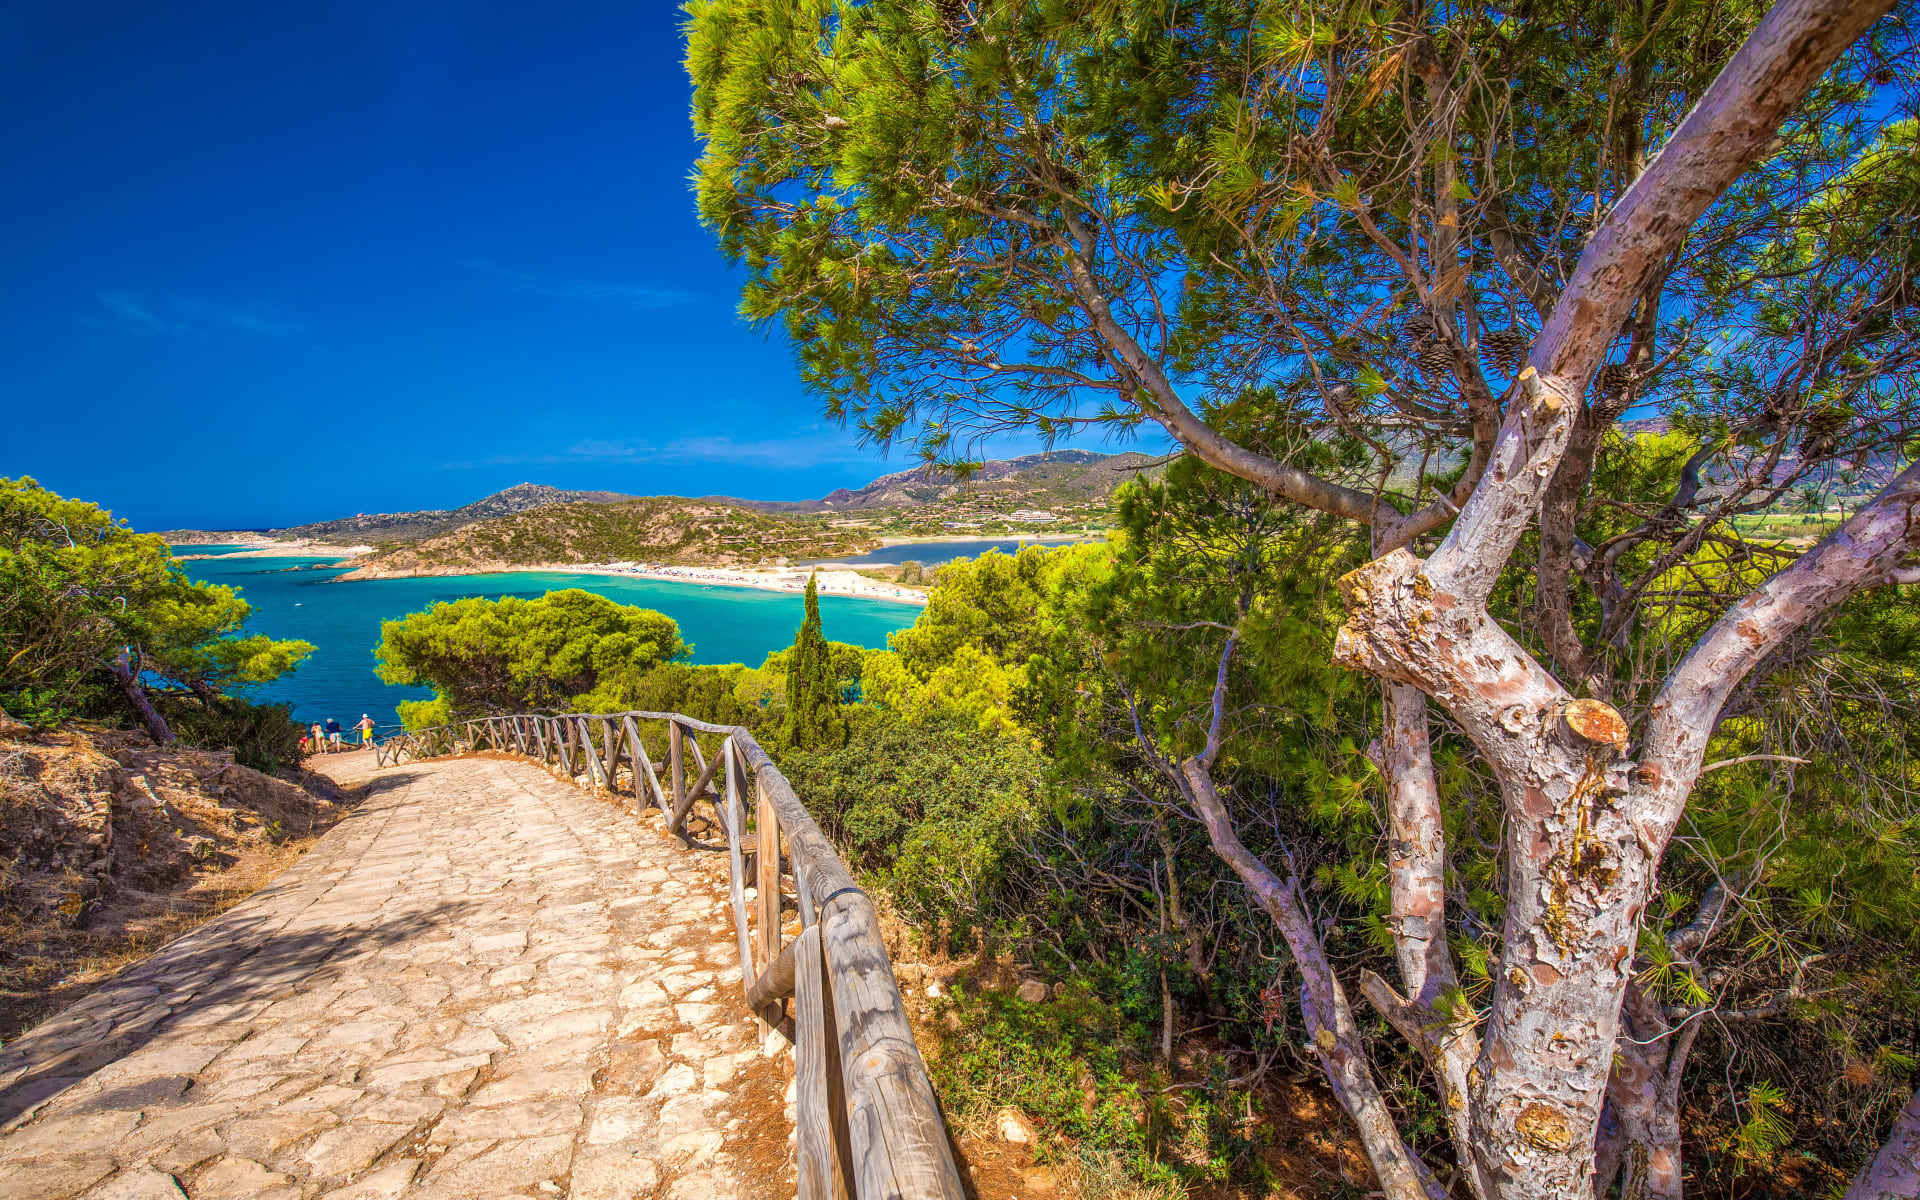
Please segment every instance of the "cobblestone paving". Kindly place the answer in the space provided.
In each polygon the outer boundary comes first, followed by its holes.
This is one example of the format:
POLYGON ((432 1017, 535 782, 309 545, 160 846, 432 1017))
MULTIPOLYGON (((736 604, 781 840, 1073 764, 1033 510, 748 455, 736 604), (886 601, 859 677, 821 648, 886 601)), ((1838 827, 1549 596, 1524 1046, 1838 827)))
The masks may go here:
POLYGON ((777 1037, 763 1044, 742 1000, 722 855, 684 848, 658 824, 552 777, 532 763, 484 756, 372 770, 369 753, 321 761, 342 782, 370 781, 371 795, 268 889, 124 972, 113 983, 0 1050, 0 1200, 315 1200, 572 1196, 576 1200, 790 1196, 790 1057, 777 1037))

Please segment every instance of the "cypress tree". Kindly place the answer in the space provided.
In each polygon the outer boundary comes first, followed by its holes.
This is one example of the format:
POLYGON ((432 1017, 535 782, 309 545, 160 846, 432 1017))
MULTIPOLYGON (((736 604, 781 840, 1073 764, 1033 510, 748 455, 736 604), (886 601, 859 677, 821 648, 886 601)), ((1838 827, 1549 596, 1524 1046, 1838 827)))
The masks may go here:
POLYGON ((791 652, 786 679, 787 718, 783 731, 788 744, 795 749, 807 750, 839 747, 846 742, 847 726, 840 709, 839 694, 829 647, 822 631, 815 578, 810 576, 805 595, 805 617, 791 652))

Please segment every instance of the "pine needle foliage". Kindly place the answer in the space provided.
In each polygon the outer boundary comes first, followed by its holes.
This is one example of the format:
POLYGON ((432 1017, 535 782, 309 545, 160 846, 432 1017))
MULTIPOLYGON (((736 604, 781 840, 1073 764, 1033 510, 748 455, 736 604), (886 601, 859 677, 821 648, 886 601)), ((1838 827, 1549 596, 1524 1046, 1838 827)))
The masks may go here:
POLYGON ((841 709, 840 696, 832 653, 823 633, 819 609, 816 577, 809 578, 805 594, 805 616, 790 654, 786 684, 787 713, 784 734, 787 744, 797 750, 833 749, 846 744, 848 727, 841 709))

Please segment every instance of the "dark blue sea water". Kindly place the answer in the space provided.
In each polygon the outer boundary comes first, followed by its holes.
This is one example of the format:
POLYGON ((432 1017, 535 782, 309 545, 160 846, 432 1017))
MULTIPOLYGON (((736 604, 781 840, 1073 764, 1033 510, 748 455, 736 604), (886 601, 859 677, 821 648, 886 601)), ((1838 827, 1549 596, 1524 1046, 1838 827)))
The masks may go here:
POLYGON ((925 566, 935 566, 961 558, 977 557, 995 549, 1010 555, 1029 545, 1054 546, 1068 544, 1078 539, 1029 539, 979 541, 925 542, 888 546, 859 555, 818 561, 866 566, 875 565, 894 565, 915 560, 925 566))
MULTIPOLYGON (((584 588, 623 603, 655 609, 673 617, 694 647, 693 662, 708 664, 739 662, 758 665, 768 651, 789 646, 803 617, 804 600, 798 594, 585 575, 540 572, 332 583, 334 558, 216 558, 185 562, 193 579, 237 587, 255 610, 246 631, 313 642, 317 651, 292 674, 254 691, 253 699, 292 702, 296 718, 305 723, 335 717, 346 727, 368 712, 383 727, 396 721, 395 706, 401 700, 429 698, 427 689, 383 685, 373 673, 372 651, 380 638, 380 624, 440 601, 472 596, 532 598, 560 588, 584 588)), ((882 648, 889 633, 911 625, 921 610, 914 606, 840 596, 822 596, 819 605, 828 639, 882 648)), ((179 547, 178 553, 219 553, 225 547, 179 547)))

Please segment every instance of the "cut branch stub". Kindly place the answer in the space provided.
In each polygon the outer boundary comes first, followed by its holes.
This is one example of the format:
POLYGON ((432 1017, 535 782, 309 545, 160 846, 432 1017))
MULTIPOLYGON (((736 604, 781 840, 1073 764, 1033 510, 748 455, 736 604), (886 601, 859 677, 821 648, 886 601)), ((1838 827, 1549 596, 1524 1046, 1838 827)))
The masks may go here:
POLYGON ((1562 712, 1560 725, 1571 744, 1590 754, 1600 754, 1609 759, 1625 753, 1628 740, 1628 727, 1620 713, 1609 704, 1594 699, 1579 699, 1570 702, 1562 712))

